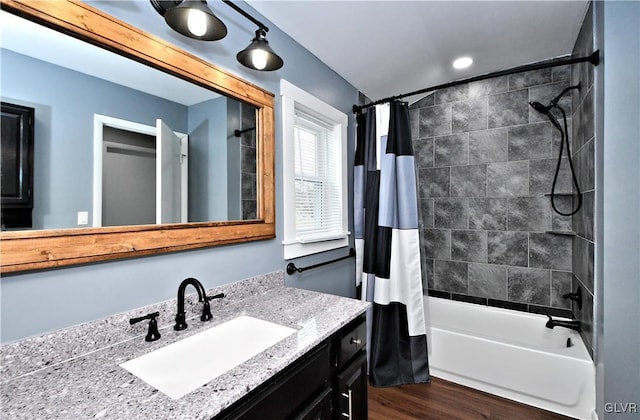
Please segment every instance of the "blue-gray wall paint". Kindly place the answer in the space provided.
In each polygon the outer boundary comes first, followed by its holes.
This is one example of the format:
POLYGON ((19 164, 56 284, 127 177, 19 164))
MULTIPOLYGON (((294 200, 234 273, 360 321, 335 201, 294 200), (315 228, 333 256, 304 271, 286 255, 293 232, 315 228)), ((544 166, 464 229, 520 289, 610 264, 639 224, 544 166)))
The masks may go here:
POLYGON ((155 118, 161 118, 176 131, 187 132, 187 108, 183 105, 68 69, 2 49, 1 93, 3 100, 35 108, 35 163, 33 229, 47 229, 76 227, 77 211, 87 211, 92 215, 93 201, 93 118, 95 113, 148 125, 155 126, 155 118))
POLYGON ((640 278, 640 142, 638 137, 640 130, 640 6, 639 2, 596 1, 596 13, 603 12, 603 17, 596 20, 596 26, 603 30, 602 37, 598 37, 603 51, 603 79, 597 80, 604 88, 604 96, 595 100, 604 104, 600 118, 604 141, 596 151, 597 165, 602 170, 596 181, 602 185, 599 201, 602 206, 597 215, 598 244, 602 244, 597 253, 598 277, 596 281, 602 293, 598 298, 596 319, 603 324, 597 331, 600 341, 597 354, 597 372, 598 414, 601 419, 640 418, 640 316, 640 278), (622 412, 625 403, 636 403, 636 413, 622 412))
POLYGON ((234 129, 241 129, 241 103, 235 100, 229 99, 227 102, 227 123, 224 139, 226 147, 226 164, 228 168, 226 182, 226 210, 230 220, 242 220, 240 186, 242 169, 241 160, 241 139, 234 136, 234 129))
MULTIPOLYGON (((276 133, 276 239, 147 257, 37 272, 3 276, 1 280, 1 342, 9 342, 175 297, 178 283, 184 278, 191 276, 201 279, 206 288, 285 268, 287 263, 283 259, 282 242, 282 135, 279 91, 279 79, 284 78, 349 115, 348 146, 348 166, 352 168, 355 130, 351 107, 359 99, 357 90, 313 55, 244 3, 239 4, 270 27, 268 38, 271 46, 285 59, 285 65, 280 71, 265 73, 249 70, 237 63, 234 55, 249 44, 255 32, 255 26, 224 4, 216 2, 213 6, 217 15, 227 24, 229 32, 226 38, 217 42, 204 42, 188 39, 172 31, 147 2, 98 1, 88 3, 118 18, 166 40, 276 94, 275 121, 276 133)), ((286 283, 292 286, 347 296, 355 296, 353 258, 286 278, 286 283)), ((308 265, 345 255, 347 250, 341 249, 296 260, 297 265, 308 265)), ((350 170, 348 185, 352 192, 352 174, 350 170)), ((352 198, 349 192, 349 208, 352 208, 352 198)))
POLYGON ((226 160, 227 150, 227 128, 228 124, 227 105, 228 100, 224 96, 189 107, 189 133, 189 221, 207 221, 228 220, 227 207, 227 164, 226 160))

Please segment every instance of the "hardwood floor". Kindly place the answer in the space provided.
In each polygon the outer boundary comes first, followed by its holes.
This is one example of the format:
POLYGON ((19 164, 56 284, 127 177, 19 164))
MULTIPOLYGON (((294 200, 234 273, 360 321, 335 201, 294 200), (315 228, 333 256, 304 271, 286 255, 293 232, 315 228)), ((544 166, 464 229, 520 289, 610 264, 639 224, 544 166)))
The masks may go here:
POLYGON ((567 417, 492 395, 436 378, 432 378, 431 384, 409 385, 390 388, 377 388, 368 386, 369 420, 462 420, 481 419, 504 420, 551 420, 570 419, 567 417))

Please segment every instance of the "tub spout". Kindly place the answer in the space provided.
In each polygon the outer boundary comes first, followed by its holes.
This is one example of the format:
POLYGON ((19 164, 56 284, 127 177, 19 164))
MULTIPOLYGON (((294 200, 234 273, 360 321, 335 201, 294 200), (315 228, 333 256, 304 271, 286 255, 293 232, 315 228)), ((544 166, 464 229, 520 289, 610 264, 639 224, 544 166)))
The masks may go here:
POLYGON ((582 332, 580 322, 579 320, 554 320, 550 315, 546 315, 549 319, 545 325, 547 329, 548 328, 552 329, 557 326, 571 329, 580 332, 582 332))

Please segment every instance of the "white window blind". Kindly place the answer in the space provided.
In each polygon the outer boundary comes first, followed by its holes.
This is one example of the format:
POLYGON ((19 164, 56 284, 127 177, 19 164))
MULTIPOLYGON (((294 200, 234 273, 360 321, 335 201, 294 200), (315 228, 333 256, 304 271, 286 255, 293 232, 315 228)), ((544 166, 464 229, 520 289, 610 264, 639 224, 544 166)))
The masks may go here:
POLYGON ((280 94, 282 98, 283 208, 283 255, 286 260, 349 246, 348 218, 347 155, 347 136, 348 116, 325 102, 284 80, 280 82, 280 94))
POLYGON ((296 240, 302 243, 307 243, 335 239, 346 235, 343 227, 341 171, 342 171, 340 134, 338 128, 304 112, 296 110, 294 120, 294 146, 295 188, 296 240))

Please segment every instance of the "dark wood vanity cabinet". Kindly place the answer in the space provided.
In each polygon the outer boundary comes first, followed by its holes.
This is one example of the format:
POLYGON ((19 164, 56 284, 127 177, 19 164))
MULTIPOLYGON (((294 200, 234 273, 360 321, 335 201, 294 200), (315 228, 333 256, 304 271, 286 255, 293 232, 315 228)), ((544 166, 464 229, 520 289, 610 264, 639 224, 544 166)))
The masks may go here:
POLYGON ((329 343, 323 343, 302 358, 251 393, 234 405, 228 413, 223 412, 215 419, 256 419, 273 420, 296 419, 326 419, 330 417, 312 417, 316 413, 322 413, 321 409, 325 400, 321 397, 330 390, 331 382, 331 372, 330 368, 331 350, 329 343))
POLYGON ((367 418, 366 329, 364 315, 353 321, 316 347, 300 359, 215 417, 216 420, 246 419, 273 420, 312 420, 349 419, 358 420, 367 418))
POLYGON ((365 318, 360 317, 341 330, 334 338, 336 354, 336 362, 337 371, 334 396, 335 412, 334 418, 356 420, 367 419, 367 386, 368 382, 367 373, 366 340, 367 336, 365 318))
POLYGON ((34 108, 1 102, 1 139, 0 154, 1 158, 0 171, 1 197, 1 209, 2 229, 9 228, 32 228, 34 145, 34 108))
POLYGON ((354 362, 348 366, 348 368, 338 375, 338 385, 336 395, 339 401, 336 405, 338 412, 337 418, 348 419, 367 419, 367 363, 366 353, 362 353, 354 362))

